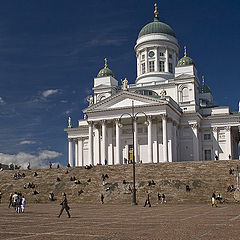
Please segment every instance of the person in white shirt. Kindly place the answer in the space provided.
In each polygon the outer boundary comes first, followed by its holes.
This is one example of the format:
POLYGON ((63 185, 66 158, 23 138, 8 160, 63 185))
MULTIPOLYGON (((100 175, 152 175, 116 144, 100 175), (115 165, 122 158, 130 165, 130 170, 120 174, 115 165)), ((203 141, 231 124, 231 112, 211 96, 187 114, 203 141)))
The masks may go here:
POLYGON ((23 214, 25 209, 26 200, 24 196, 22 196, 21 208, 22 212, 23 214))

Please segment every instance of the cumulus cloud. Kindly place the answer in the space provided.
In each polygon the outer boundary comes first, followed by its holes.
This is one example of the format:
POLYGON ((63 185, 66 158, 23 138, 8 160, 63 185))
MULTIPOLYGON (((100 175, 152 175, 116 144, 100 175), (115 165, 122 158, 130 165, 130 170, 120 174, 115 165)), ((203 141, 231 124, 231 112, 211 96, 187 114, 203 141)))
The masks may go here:
POLYGON ((28 165, 29 161, 30 163, 31 168, 43 168, 48 166, 49 159, 50 160, 54 159, 62 155, 63 154, 55 151, 44 150, 42 151, 41 151, 36 155, 31 154, 22 152, 18 152, 20 153, 14 155, 8 154, 0 153, 0 163, 8 165, 12 163, 22 167, 20 168, 22 169, 26 169, 28 165))
POLYGON ((0 105, 6 104, 5 103, 5 102, 1 96, 0 98, 0 105))
POLYGON ((46 98, 51 95, 58 93, 60 91, 57 89, 48 89, 50 90, 46 90, 42 92, 42 96, 45 98, 46 98))
POLYGON ((37 143, 35 141, 25 140, 22 141, 18 144, 22 145, 27 144, 32 144, 37 143))

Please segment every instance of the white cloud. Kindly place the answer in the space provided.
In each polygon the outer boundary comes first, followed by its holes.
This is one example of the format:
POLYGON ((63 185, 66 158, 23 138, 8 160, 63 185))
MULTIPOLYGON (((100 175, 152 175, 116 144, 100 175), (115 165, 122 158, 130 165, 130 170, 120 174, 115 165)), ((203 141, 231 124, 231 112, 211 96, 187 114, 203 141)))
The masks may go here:
POLYGON ((37 143, 35 141, 25 140, 22 141, 18 144, 22 145, 27 144, 32 144, 37 143))
POLYGON ((28 153, 20 152, 18 154, 14 155, 0 153, 0 161, 2 164, 6 164, 8 165, 12 163, 17 165, 22 167, 20 168, 22 169, 26 169, 28 165, 29 161, 30 163, 31 168, 41 168, 48 167, 49 161, 50 160, 54 159, 62 155, 63 154, 55 151, 43 150, 44 151, 40 151, 37 155, 33 155, 28 153))
POLYGON ((1 96, 0 98, 0 105, 6 104, 5 103, 5 102, 1 96))
POLYGON ((57 89, 48 89, 50 90, 46 90, 42 92, 42 96, 45 98, 46 98, 51 95, 58 93, 60 91, 57 89))

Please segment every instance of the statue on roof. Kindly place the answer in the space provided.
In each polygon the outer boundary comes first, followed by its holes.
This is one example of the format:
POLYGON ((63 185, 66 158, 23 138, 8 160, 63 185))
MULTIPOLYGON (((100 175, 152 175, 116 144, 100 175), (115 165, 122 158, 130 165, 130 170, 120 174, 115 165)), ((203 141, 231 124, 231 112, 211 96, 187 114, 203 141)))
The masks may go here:
POLYGON ((94 100, 92 95, 90 95, 88 99, 89 105, 90 106, 92 106, 94 102, 94 100))
POLYGON ((122 80, 122 90, 127 90, 128 86, 128 80, 125 78, 126 79, 122 80))
POLYGON ((160 97, 161 99, 165 99, 166 97, 166 92, 164 88, 163 88, 160 93, 160 97))
POLYGON ((68 117, 68 128, 72 128, 71 117, 68 117))

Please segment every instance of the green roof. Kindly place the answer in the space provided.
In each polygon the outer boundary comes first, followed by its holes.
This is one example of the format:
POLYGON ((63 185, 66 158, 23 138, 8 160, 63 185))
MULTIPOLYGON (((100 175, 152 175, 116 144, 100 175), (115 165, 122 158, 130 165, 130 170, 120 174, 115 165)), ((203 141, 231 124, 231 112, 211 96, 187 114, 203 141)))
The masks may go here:
POLYGON ((105 77, 110 76, 115 77, 113 71, 112 73, 112 69, 111 71, 108 67, 104 67, 106 68, 101 69, 98 74, 97 76, 98 78, 103 77, 105 77))
POLYGON ((195 65, 193 61, 190 57, 185 56, 179 60, 177 64, 177 68, 178 67, 184 66, 195 65))
POLYGON ((155 33, 161 33, 170 35, 174 37, 176 37, 174 32, 172 28, 168 25, 164 23, 159 21, 158 17, 154 17, 154 21, 150 23, 149 23, 143 27, 139 33, 138 38, 145 35, 155 33))
POLYGON ((199 88, 199 93, 211 93, 211 91, 209 87, 205 84, 202 84, 199 88))

